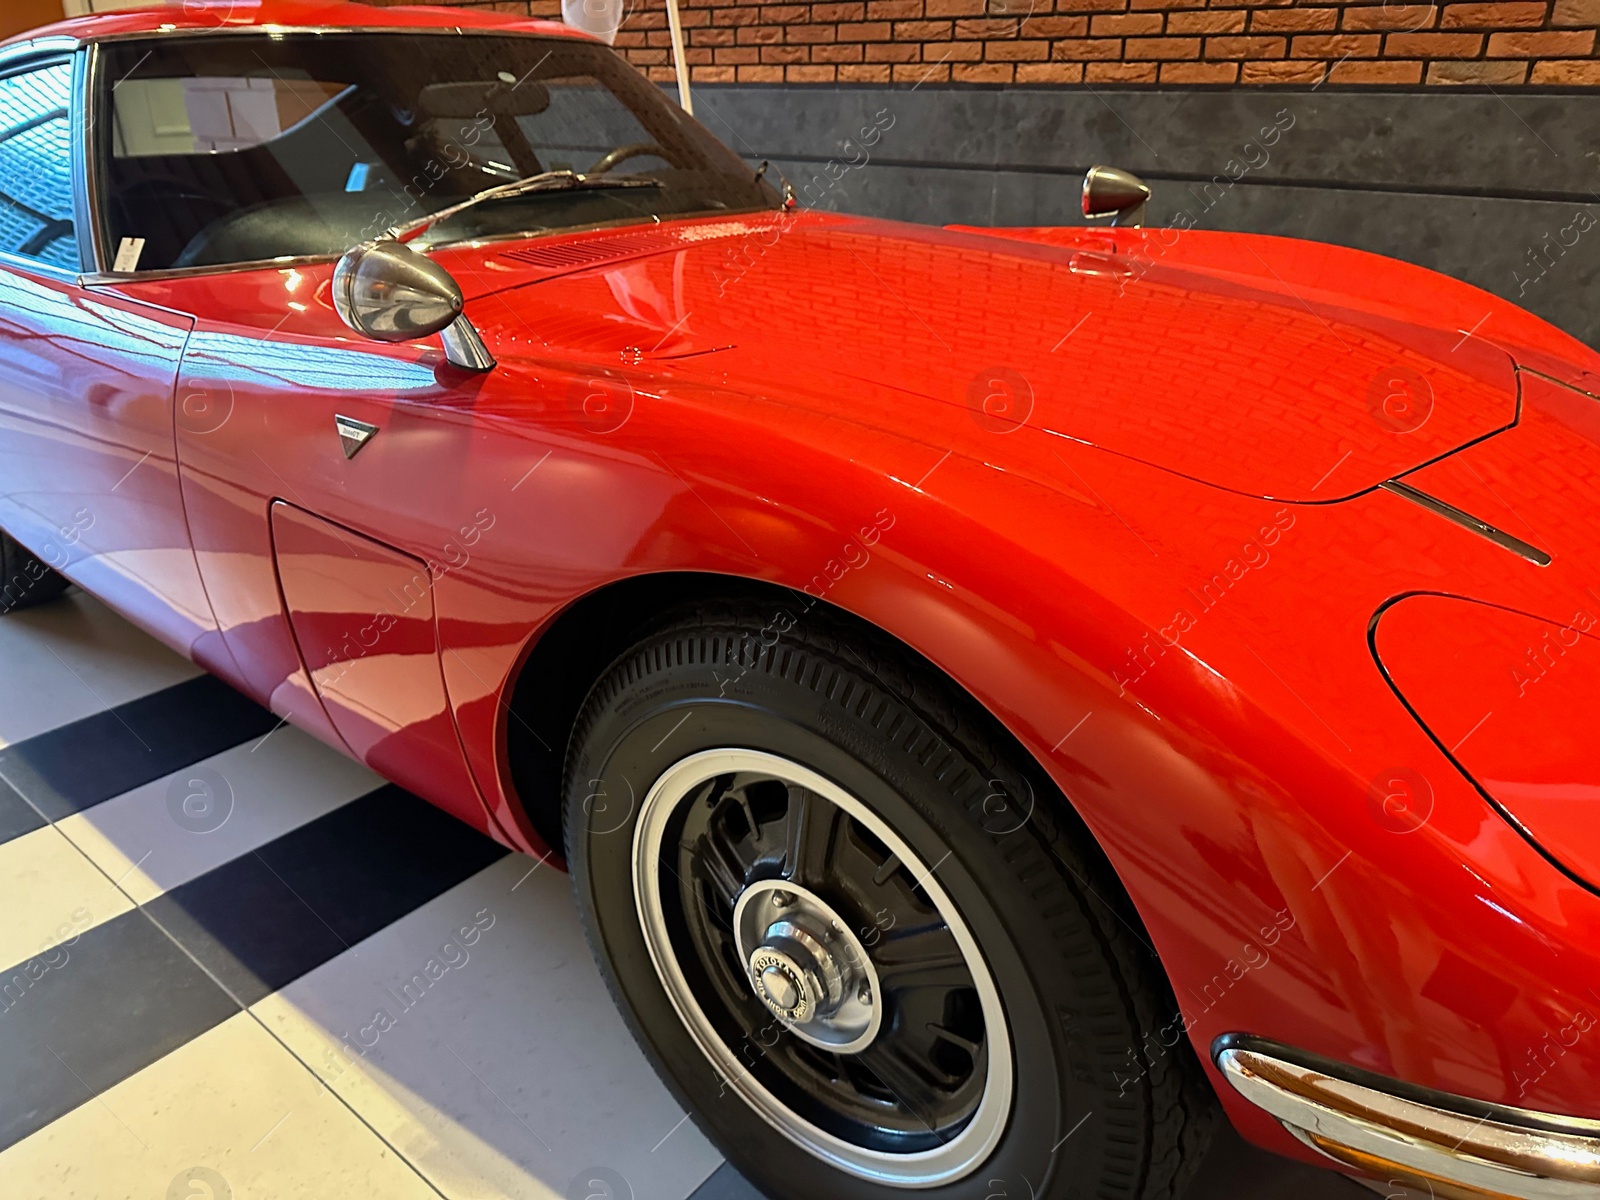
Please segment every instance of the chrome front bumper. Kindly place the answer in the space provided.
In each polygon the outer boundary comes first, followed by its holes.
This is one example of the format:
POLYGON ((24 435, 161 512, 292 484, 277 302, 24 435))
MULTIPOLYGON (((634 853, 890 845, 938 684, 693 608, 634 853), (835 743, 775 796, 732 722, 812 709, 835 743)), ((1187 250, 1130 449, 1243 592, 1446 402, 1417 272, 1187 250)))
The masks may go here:
POLYGON ((1233 1036, 1219 1039, 1214 1051, 1217 1066, 1241 1096, 1278 1119, 1293 1136, 1337 1162, 1369 1176, 1413 1188, 1420 1194, 1468 1200, 1499 1197, 1523 1200, 1595 1200, 1600 1196, 1600 1120, 1543 1114, 1431 1092, 1255 1039, 1233 1036))

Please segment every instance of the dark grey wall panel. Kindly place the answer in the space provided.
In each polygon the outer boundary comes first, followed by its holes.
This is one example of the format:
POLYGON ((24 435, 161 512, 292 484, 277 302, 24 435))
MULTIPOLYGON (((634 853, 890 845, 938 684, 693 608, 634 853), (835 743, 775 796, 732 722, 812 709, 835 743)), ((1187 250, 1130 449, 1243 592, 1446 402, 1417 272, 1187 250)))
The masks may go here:
POLYGON ((813 206, 935 224, 1077 224, 1081 171, 1104 161, 1137 171, 1156 187, 1149 220, 1160 224, 1187 210, 1198 227, 1288 235, 1353 246, 1438 269, 1521 304, 1593 345, 1600 345, 1600 307, 1592 304, 1600 258, 1600 94, 1292 91, 1287 90, 1091 92, 1072 89, 704 87, 695 91, 697 114, 733 147, 751 158, 771 157, 813 206), (1235 185, 1206 189, 1207 182, 1227 173, 1230 158, 1251 166, 1235 185), (1565 247, 1580 209, 1590 214, 1576 227, 1593 226, 1565 247), (827 162, 857 163, 831 182, 827 162), (1275 140, 1260 135, 1275 124, 1281 131, 1275 140))
POLYGON ((1600 214, 1574 247, 1543 272, 1528 261, 1528 252, 1548 234, 1571 225, 1578 206, 1568 202, 1347 191, 1316 193, 1301 188, 1240 187, 1209 212, 1203 227, 1243 231, 1263 231, 1347 245, 1415 262, 1466 281, 1522 306, 1592 345, 1600 345, 1600 316, 1592 302, 1600 276, 1600 214))
POLYGON ((1593 132, 1600 121, 1600 93, 1469 93, 1444 89, 1415 93, 1257 89, 1230 91, 1082 91, 1075 89, 707 86, 695 90, 696 113, 737 148, 788 159, 834 158, 882 113, 895 122, 870 152, 876 162, 1079 172, 1108 155, 1132 171, 1162 177, 1210 178, 1269 126, 1292 123, 1253 174, 1271 180, 1487 194, 1595 200, 1600 186, 1600 147, 1593 132))

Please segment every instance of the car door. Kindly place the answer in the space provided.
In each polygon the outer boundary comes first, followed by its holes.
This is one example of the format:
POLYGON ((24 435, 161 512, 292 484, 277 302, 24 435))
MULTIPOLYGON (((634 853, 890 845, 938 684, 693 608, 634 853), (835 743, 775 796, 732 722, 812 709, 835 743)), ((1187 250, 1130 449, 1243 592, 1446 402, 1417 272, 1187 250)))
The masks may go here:
POLYGON ((185 502, 196 551, 225 638, 252 691, 302 725, 339 744, 387 777, 481 827, 487 818, 460 744, 442 675, 434 594, 439 579, 467 565, 478 540, 496 519, 475 497, 486 489, 469 468, 477 377, 447 364, 436 345, 387 346, 351 340, 326 299, 330 265, 256 270, 154 283, 171 304, 200 313, 183 362, 182 385, 186 395, 205 396, 206 422, 180 421, 177 433, 185 502), (289 295, 305 295, 304 312, 285 306, 289 295), (354 448, 349 430, 373 430, 354 448))
POLYGON ((80 188, 82 55, 66 50, 0 58, 0 524, 34 553, 179 651, 210 665, 222 652, 184 523, 174 443, 174 390, 178 366, 193 321, 186 316, 82 284, 88 250, 80 188))
POLYGON ((105 200, 105 236, 122 262, 111 291, 192 316, 193 329, 182 352, 176 441, 184 505, 198 566, 242 685, 279 713, 351 752, 388 777, 482 827, 488 821, 462 750, 442 677, 432 590, 445 549, 472 520, 434 486, 463 476, 453 464, 477 377, 445 363, 436 345, 386 346, 354 339, 328 301, 332 264, 325 255, 276 253, 305 224, 342 215, 365 225, 379 215, 380 201, 362 190, 387 176, 365 130, 398 120, 357 63, 314 38, 295 41, 240 35, 138 39, 100 46, 95 165, 105 200), (340 418, 377 429, 356 458, 347 456, 340 418))

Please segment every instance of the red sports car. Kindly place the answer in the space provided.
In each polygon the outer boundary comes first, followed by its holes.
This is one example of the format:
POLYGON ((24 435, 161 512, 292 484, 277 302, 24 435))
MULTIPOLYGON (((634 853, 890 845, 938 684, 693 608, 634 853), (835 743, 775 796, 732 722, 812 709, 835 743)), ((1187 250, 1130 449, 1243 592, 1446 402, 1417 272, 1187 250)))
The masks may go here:
MULTIPOLYGON (((264 705, 508 845, 569 864, 596 955, 642 1047, 712 1139, 773 1197, 1171 1197, 1181 1192, 1221 1109, 1260 1145, 1443 1196, 1579 1197, 1600 1189, 1600 642, 1600 355, 1503 301, 1424 270, 1345 249, 1265 237, 1147 228, 935 229, 806 210, 776 171, 746 164, 601 43, 558 26, 470 12, 261 3, 88 17, 0 47, 0 512, 8 609, 78 584, 264 705)), ((1145 194, 1135 179, 1092 171, 1085 209, 1130 214, 1145 194)), ((892 102, 866 127, 839 131, 854 159, 893 129, 892 102)))

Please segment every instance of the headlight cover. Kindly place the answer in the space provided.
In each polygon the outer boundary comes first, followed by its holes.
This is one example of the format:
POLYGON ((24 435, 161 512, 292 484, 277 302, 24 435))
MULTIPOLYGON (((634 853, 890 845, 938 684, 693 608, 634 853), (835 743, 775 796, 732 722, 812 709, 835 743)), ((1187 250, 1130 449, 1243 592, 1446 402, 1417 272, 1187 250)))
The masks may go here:
POLYGON ((1383 611, 1373 631, 1373 649, 1390 682, 1431 736, 1515 826, 1558 865, 1593 888, 1600 889, 1600 678, 1600 615, 1582 608, 1561 623, 1458 597, 1424 594, 1401 598, 1383 611))

